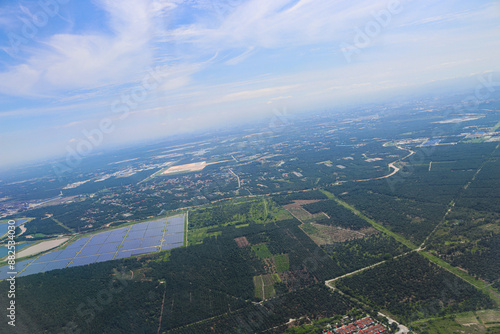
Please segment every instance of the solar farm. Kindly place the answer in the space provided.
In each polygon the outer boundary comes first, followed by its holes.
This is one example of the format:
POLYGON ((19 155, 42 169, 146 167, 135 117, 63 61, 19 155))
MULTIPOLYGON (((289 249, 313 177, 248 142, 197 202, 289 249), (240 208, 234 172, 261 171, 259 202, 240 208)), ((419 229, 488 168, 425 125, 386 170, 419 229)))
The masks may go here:
MULTIPOLYGON (((33 259, 26 260, 16 263, 16 271, 19 277, 59 269, 124 258, 136 255, 171 249, 183 246, 185 233, 185 215, 178 215, 153 221, 135 224, 130 226, 85 237, 75 241, 63 250, 52 251, 33 259)), ((0 270, 0 279, 5 279, 10 276, 8 266, 2 266, 0 270)))

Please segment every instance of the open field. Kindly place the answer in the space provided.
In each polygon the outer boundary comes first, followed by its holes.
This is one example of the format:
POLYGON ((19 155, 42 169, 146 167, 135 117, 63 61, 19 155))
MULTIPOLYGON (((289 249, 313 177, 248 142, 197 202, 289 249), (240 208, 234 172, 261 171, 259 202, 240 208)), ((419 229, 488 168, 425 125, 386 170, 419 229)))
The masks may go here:
POLYGON ((293 200, 293 203, 282 206, 286 209, 301 207, 303 205, 318 202, 321 200, 293 200))
POLYGON ((254 252, 258 257, 262 259, 272 257, 272 253, 269 250, 266 244, 257 244, 259 245, 254 245, 251 247, 254 252))
POLYGON ((476 313, 477 315, 485 326, 487 327, 500 326, 500 310, 496 309, 498 310, 487 310, 477 311, 476 313))
POLYGON ((500 333, 500 310, 491 309, 489 310, 473 311, 457 314, 453 316, 427 319, 417 321, 412 324, 412 327, 427 331, 429 334, 454 333, 475 334, 492 333, 500 333), (488 328, 492 327, 495 327, 494 331, 493 328, 488 332, 488 328))
POLYGON ((485 334, 487 329, 476 321, 475 323, 462 324, 457 321, 453 319, 447 318, 436 318, 438 319, 433 319, 420 323, 416 326, 411 327, 420 329, 419 333, 420 332, 424 332, 431 334, 446 334, 451 333, 474 334, 485 334))
POLYGON ((318 220, 326 217, 324 213, 320 213, 312 214, 310 213, 300 206, 296 207, 290 207, 285 209, 292 215, 301 221, 306 222, 308 222, 318 220))
POLYGON ((234 239, 235 241, 238 245, 238 247, 242 248, 248 246, 249 244, 249 243, 246 237, 239 237, 234 239))
POLYGON ((273 261, 277 272, 280 273, 288 271, 290 267, 288 254, 282 254, 280 255, 276 255, 273 257, 273 261))
POLYGON ((336 226, 325 225, 314 223, 305 223, 300 226, 302 229, 316 244, 320 245, 331 244, 339 242, 343 242, 355 239, 363 238, 370 235, 377 233, 375 229, 370 227, 368 228, 364 228, 358 231, 336 227, 336 226))
POLYGON ((67 238, 53 239, 55 240, 44 241, 35 245, 32 246, 17 253, 17 257, 20 258, 33 255, 49 250, 58 246, 62 244, 68 240, 69 238, 65 237, 67 238))
POLYGON ((270 298, 276 296, 276 293, 273 285, 275 281, 275 280, 272 275, 268 274, 264 275, 254 276, 253 281, 254 281, 255 291, 255 296, 261 300, 265 300, 270 298))
POLYGON ((172 166, 168 168, 159 175, 167 175, 176 173, 187 172, 193 172, 203 170, 207 165, 206 161, 201 161, 203 162, 199 162, 181 165, 176 166, 172 166))

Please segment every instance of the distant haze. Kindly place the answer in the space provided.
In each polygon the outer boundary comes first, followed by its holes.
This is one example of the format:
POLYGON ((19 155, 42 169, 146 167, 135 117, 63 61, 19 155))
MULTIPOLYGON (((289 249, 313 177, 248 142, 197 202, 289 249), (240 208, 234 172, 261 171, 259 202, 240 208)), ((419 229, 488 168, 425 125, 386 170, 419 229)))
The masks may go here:
MULTIPOLYGON (((2 167, 68 153, 68 149, 89 152, 106 146, 158 138, 179 133, 192 133, 212 127, 228 126, 285 112, 300 112, 386 99, 400 94, 431 92, 435 89, 470 89, 472 93, 481 75, 500 70, 500 2, 483 0, 467 1, 418 1, 252 0, 194 1, 172 0, 90 0, 75 1, 50 0, 46 1, 4 1, 0 6, 1 45, 0 62, 0 149, 2 167)), ((500 82, 500 77, 494 75, 493 82, 500 82)))

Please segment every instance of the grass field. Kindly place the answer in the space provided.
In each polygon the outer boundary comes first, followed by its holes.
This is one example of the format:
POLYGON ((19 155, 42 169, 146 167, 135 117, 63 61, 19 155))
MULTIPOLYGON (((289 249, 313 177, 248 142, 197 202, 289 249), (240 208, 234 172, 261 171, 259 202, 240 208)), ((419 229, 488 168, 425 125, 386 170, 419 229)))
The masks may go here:
POLYGON ((259 244, 251 246, 252 250, 258 257, 262 259, 272 257, 272 255, 268 248, 266 244, 259 244))
POLYGON ((194 245, 202 243, 204 238, 221 235, 222 232, 214 229, 213 227, 203 227, 205 228, 201 228, 190 230, 188 232, 188 244, 190 245, 194 245), (215 231, 209 231, 211 230, 215 230, 215 231))
POLYGON ((272 276, 272 277, 275 283, 281 283, 282 281, 279 276, 279 275, 275 273, 270 275, 272 276))
POLYGON ((411 324, 412 328, 419 329, 419 332, 425 332, 431 334, 448 334, 453 333, 476 334, 487 334, 500 333, 500 310, 494 309, 493 310, 471 311, 441 318, 424 319, 411 324))
POLYGON ((282 273, 288 271, 289 269, 289 259, 288 254, 284 254, 280 255, 275 255, 273 258, 274 264, 275 262, 276 269, 278 273, 282 273))
POLYGON ((417 325, 413 326, 419 329, 418 333, 439 334, 449 334, 453 333, 474 334, 482 334, 486 333, 486 328, 478 323, 476 324, 471 324, 466 326, 459 323, 452 318, 440 318, 436 319, 433 319, 422 322, 417 325))
POLYGON ((500 309, 495 309, 497 310, 487 310, 477 311, 476 313, 479 318, 486 327, 499 326, 500 326, 500 309))
POLYGON ((275 281, 275 280, 272 275, 268 274, 269 275, 264 275, 254 276, 253 278, 255 289, 255 296, 261 300, 265 300, 270 298, 276 296, 276 293, 273 285, 275 281))
POLYGON ((335 226, 325 225, 313 223, 307 223, 300 225, 302 229, 316 244, 320 245, 331 244, 361 238, 372 235, 378 233, 373 227, 364 228, 358 231, 351 230, 349 229, 339 228, 335 226))

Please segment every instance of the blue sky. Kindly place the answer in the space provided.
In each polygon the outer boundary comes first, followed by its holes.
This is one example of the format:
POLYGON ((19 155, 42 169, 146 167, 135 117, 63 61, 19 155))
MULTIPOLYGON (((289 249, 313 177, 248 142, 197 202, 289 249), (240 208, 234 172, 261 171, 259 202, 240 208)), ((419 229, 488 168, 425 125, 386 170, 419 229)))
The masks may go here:
POLYGON ((86 139, 85 133, 102 132, 85 154, 110 146, 164 137, 170 134, 195 132, 208 127, 238 123, 271 116, 277 111, 297 112, 328 108, 347 103, 367 102, 374 98, 389 98, 399 92, 410 92, 430 83, 449 83, 456 79, 470 78, 471 87, 477 83, 476 77, 488 72, 498 72, 500 64, 500 1, 421 0, 395 1, 361 0, 357 1, 315 0, 171 0, 57 0, 1 2, 0 7, 0 140, 1 167, 66 154, 86 139))

